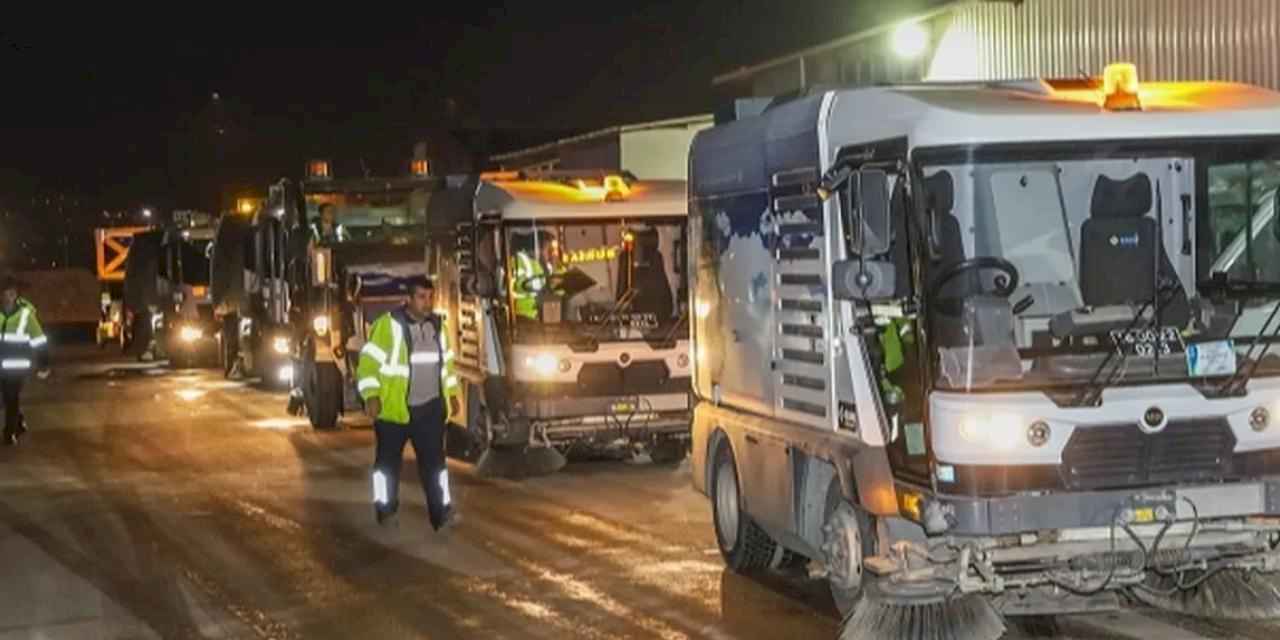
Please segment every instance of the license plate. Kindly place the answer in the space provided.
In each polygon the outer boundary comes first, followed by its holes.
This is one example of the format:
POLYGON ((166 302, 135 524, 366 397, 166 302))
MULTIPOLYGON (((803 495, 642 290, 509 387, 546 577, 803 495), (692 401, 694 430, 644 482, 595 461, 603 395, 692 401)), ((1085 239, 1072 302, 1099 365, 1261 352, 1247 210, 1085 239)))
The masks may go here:
POLYGON ((634 403, 626 402, 619 402, 611 404, 611 413, 618 414, 630 414, 636 412, 636 406, 634 403))
POLYGON ((1123 355, 1145 358, 1185 353, 1186 348, 1180 333, 1176 327, 1163 327, 1158 329, 1150 328, 1123 330, 1111 330, 1110 335, 1111 341, 1116 349, 1123 355))

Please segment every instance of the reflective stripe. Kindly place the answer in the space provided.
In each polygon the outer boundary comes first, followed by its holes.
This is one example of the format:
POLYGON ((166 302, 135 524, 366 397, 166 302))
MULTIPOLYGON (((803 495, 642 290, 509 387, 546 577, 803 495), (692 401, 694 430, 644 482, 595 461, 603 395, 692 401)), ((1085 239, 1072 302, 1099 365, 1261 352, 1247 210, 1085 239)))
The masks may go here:
POLYGON ((401 353, 403 349, 404 331, 403 327, 393 319, 391 321, 393 337, 393 346, 390 358, 383 361, 386 365, 398 365, 401 361, 401 353))
POLYGON ((385 475, 380 470, 374 472, 372 477, 373 487, 373 498, 375 503, 382 505, 387 505, 389 500, 388 496, 387 479, 385 475))
POLYGON ((31 308, 25 306, 21 311, 19 318, 19 322, 17 327, 15 333, 19 335, 25 335, 31 308))
POLYGON ((395 377, 410 378, 410 370, 409 366, 403 365, 384 365, 380 370, 381 375, 389 377, 395 377))
POLYGON ((455 354, 453 350, 449 350, 444 353, 444 360, 447 362, 452 360, 455 358, 455 354))
POLYGON ((0 362, 0 369, 10 370, 19 369, 29 369, 31 366, 31 361, 28 359, 6 359, 0 362))
POLYGON ((371 341, 365 344, 361 350, 361 354, 371 356, 381 364, 385 364, 387 361, 387 353, 371 341))
POLYGON ((438 481, 442 492, 442 501, 444 506, 450 505, 451 501, 451 496, 449 486, 449 482, 447 469, 440 472, 438 481))
POLYGON ((358 390, 362 392, 372 388, 380 388, 380 382, 375 378, 365 378, 358 381, 358 390))
POLYGON ((26 335, 17 333, 5 333, 0 339, 1 342, 8 343, 27 344, 31 341, 26 335))
POLYGON ((459 386, 459 381, 457 376, 450 375, 446 378, 445 385, 446 388, 453 388, 459 386))
POLYGON ((47 344, 48 340, 47 336, 41 336, 30 340, 29 344, 34 348, 38 348, 43 346, 47 344))
POLYGON ((440 362, 440 356, 438 352, 434 351, 430 351, 426 352, 416 352, 411 354, 410 361, 411 364, 436 364, 440 362))

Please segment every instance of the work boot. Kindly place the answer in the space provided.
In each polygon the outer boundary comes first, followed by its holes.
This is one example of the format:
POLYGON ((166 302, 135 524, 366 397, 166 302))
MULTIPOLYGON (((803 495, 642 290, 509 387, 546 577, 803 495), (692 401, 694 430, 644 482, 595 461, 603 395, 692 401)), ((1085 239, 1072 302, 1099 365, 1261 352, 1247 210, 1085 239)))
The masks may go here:
POLYGON ((302 396, 294 394, 290 394, 288 402, 287 411, 289 415, 297 417, 303 415, 304 405, 304 400, 302 396))
POLYGON ((388 528, 398 528, 399 523, 397 511, 386 511, 375 509, 375 515, 378 525, 388 528))
POLYGON ((438 531, 446 531, 457 527, 462 521, 462 516, 459 511, 451 506, 449 507, 444 516, 441 523, 436 529, 438 531))

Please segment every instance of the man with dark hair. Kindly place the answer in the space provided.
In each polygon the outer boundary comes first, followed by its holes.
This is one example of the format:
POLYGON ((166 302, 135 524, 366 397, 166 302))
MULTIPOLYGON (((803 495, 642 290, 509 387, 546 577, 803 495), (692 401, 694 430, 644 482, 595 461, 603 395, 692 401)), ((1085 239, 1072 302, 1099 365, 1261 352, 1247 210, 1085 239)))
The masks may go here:
POLYGON ((318 243, 322 242, 327 243, 348 241, 347 229, 337 222, 337 207, 332 203, 320 204, 318 222, 312 225, 312 236, 314 241, 318 243))
POLYGON ((445 460, 445 431, 448 417, 458 411, 457 380, 452 371, 453 352, 448 347, 444 320, 433 312, 434 288, 429 278, 417 277, 408 283, 408 299, 402 307, 382 315, 372 325, 368 341, 361 350, 357 371, 358 389, 364 401, 366 413, 375 421, 376 454, 372 477, 376 519, 381 524, 390 523, 398 510, 399 475, 405 442, 413 442, 419 473, 426 496, 431 524, 437 530, 456 524, 458 517, 452 503, 445 460))
POLYGON ((23 384, 34 365, 42 379, 49 377, 47 339, 39 322, 35 308, 31 303, 19 296, 19 282, 13 277, 0 278, 0 390, 5 410, 3 445, 10 446, 17 444, 18 437, 26 432, 25 420, 20 407, 20 396, 23 384))

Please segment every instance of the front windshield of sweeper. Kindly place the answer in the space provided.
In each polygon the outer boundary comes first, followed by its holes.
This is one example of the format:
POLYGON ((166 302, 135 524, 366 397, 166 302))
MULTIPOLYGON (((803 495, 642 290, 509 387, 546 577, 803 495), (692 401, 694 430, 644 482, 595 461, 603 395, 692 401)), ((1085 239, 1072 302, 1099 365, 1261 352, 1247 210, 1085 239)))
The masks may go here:
POLYGON ((1116 145, 1099 145, 1095 156, 1071 148, 1061 154, 1010 152, 1006 160, 993 152, 971 156, 982 161, 922 163, 924 191, 931 207, 932 255, 926 268, 937 386, 951 390, 1015 388, 1091 388, 1159 381, 1191 380, 1208 386, 1241 375, 1280 375, 1280 350, 1262 349, 1280 333, 1280 314, 1269 328, 1263 325, 1280 302, 1280 235, 1275 232, 1275 189, 1280 183, 1280 145, 1270 139, 1240 143, 1184 143, 1118 150, 1116 145))
POLYGON ((665 340, 683 338, 687 330, 685 309, 687 305, 684 218, 655 218, 509 222, 506 228, 508 255, 508 292, 517 322, 517 340, 525 343, 590 341, 599 342, 634 339, 665 340))

